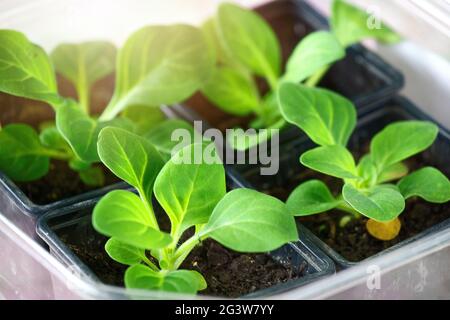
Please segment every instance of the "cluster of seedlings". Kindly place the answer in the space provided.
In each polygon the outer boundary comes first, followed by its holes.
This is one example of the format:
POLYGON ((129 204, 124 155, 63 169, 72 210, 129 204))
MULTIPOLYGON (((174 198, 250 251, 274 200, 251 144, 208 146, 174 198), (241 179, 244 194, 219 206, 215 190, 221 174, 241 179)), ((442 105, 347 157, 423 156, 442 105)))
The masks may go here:
POLYGON ((411 173, 403 161, 431 146, 438 133, 437 125, 421 121, 406 121, 390 124, 372 139, 369 154, 356 161, 346 146, 356 124, 356 111, 352 103, 342 96, 316 86, 333 63, 345 57, 347 47, 366 38, 373 38, 386 43, 394 43, 400 38, 384 24, 372 29, 367 26, 368 14, 339 0, 333 2, 330 31, 313 32, 300 41, 282 69, 279 42, 269 25, 254 12, 230 3, 221 4, 216 15, 199 28, 186 25, 149 26, 136 31, 117 52, 112 44, 100 41, 60 45, 49 55, 18 31, 0 30, 0 92, 44 102, 53 107, 55 118, 35 128, 23 123, 6 124, 0 131, 0 170, 13 180, 19 182, 40 179, 48 173, 51 158, 66 161, 87 185, 100 186, 104 184, 104 172, 96 165, 102 163, 115 175, 135 188, 136 192, 120 190, 111 191, 99 201, 94 210, 92 220, 95 230, 109 237, 105 250, 112 259, 129 266, 124 276, 126 287, 189 293, 195 293, 208 287, 205 278, 196 271, 178 269, 197 245, 209 237, 233 251, 254 253, 270 251, 298 238, 294 217, 317 214, 335 209, 349 213, 341 221, 342 225, 362 216, 368 217, 367 231, 381 241, 396 238, 401 226, 398 217, 405 208, 405 200, 411 197, 420 197, 430 202, 443 203, 450 200, 450 183, 447 177, 435 168, 426 167, 411 173), (298 126, 318 147, 303 153, 299 161, 306 167, 343 180, 342 194, 334 196, 323 182, 314 180, 304 182, 293 191, 286 203, 266 194, 243 188, 227 191, 224 167, 218 157, 213 163, 195 162, 192 155, 208 148, 208 142, 189 145, 172 151, 171 133, 178 128, 193 130, 189 124, 180 120, 168 120, 162 114, 158 106, 176 104, 188 98, 199 90, 220 109, 237 116, 255 115, 251 128, 282 128, 288 123, 298 126), (100 115, 91 113, 90 99, 92 86, 98 80, 115 72, 115 88, 111 99, 100 115), (65 98, 58 92, 56 72, 70 81, 76 89, 78 99, 65 98), (170 232, 162 231, 154 208, 155 200, 171 221, 170 232), (262 78, 270 89, 263 96, 257 86, 257 78, 262 78))

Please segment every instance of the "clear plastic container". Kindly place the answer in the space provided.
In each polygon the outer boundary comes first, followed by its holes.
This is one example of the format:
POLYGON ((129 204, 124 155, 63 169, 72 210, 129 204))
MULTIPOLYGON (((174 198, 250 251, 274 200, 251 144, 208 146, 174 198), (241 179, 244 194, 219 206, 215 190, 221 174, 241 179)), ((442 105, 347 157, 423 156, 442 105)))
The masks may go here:
MULTIPOLYGON (((435 298, 446 299, 450 298, 450 274, 448 266, 450 259, 450 229, 446 228, 384 255, 333 275, 310 283, 304 286, 271 296, 275 299, 430 299, 435 298), (372 281, 377 274, 381 286, 374 286, 372 281)), ((82 276, 60 262, 6 219, 0 215, 0 282, 0 297, 10 299, 154 299, 163 297, 158 293, 139 290, 125 290, 100 284, 82 276)), ((163 298, 189 298, 206 299, 200 296, 194 297, 164 294, 163 298)))

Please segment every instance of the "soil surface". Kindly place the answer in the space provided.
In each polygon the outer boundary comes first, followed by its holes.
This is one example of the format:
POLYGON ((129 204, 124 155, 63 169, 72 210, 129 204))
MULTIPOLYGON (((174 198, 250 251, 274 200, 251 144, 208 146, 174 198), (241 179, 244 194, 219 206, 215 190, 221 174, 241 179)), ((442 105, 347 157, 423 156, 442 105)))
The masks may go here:
MULTIPOLYGON (((86 186, 80 178, 78 173, 70 169, 67 162, 62 161, 52 160, 50 164, 50 168, 48 174, 39 180, 28 182, 17 183, 18 186, 31 201, 37 204, 42 205, 48 204, 60 200, 75 196, 93 190, 101 188, 97 186, 86 186)), ((120 181, 117 177, 110 172, 107 168, 102 165, 99 165, 105 173, 105 186, 111 185, 120 181)))
MULTIPOLYGON (((297 266, 277 262, 267 254, 243 254, 235 252, 224 247, 214 240, 207 239, 194 249, 181 266, 182 269, 195 270, 201 273, 207 281, 208 287, 201 294, 225 297, 239 297, 259 290, 302 277, 305 273, 308 263, 304 262, 297 266)), ((62 240, 97 276, 104 283, 117 286, 124 286, 123 277, 127 266, 117 263, 108 256, 104 249, 107 238, 99 234, 91 227, 90 216, 77 224, 75 228, 71 227, 56 231, 62 240)), ((164 216, 159 219, 161 229, 167 231, 169 224, 168 219, 164 216)), ((189 229, 182 238, 182 242, 189 237, 191 233, 189 229)))
POLYGON ((226 297, 238 297, 291 280, 297 279, 303 275, 307 267, 306 262, 300 266, 300 270, 295 270, 291 267, 282 265, 274 260, 267 254, 242 254, 229 250, 213 240, 207 239, 190 254, 183 264, 181 268, 196 270, 204 276, 207 282, 208 286, 206 290, 202 291, 203 294, 226 297))

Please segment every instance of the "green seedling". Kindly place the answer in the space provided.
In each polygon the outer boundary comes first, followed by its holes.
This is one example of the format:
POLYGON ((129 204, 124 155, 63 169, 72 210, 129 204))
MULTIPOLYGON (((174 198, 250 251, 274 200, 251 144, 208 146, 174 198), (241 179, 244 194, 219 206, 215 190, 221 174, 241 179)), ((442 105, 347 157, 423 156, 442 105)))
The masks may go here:
POLYGON ((204 144, 193 144, 181 149, 165 164, 155 147, 146 139, 119 128, 106 128, 101 131, 98 142, 99 155, 103 163, 116 175, 136 188, 138 194, 121 190, 112 191, 102 198, 95 208, 92 219, 94 228, 99 232, 110 237, 105 248, 110 257, 116 261, 129 266, 124 275, 126 287, 153 290, 158 290, 193 294, 206 288, 207 284, 201 274, 192 270, 180 270, 180 266, 193 249, 206 239, 210 238, 233 250, 240 252, 266 252, 277 248, 290 241, 296 240, 298 236, 294 219, 288 212, 286 205, 277 199, 250 189, 236 189, 227 193, 224 167, 215 153, 210 156, 215 160, 211 162, 195 161, 195 155, 203 153, 204 144), (170 232, 161 230, 152 200, 153 195, 170 220, 170 232))
MULTIPOLYGON (((311 88, 296 83, 285 83, 280 86, 278 94, 281 112, 286 121, 297 126, 307 134, 318 147, 301 154, 300 161, 303 165, 311 169, 343 180, 342 193, 335 197, 322 181, 313 180, 302 183, 292 192, 287 201, 287 205, 296 216, 307 216, 335 209, 347 212, 351 218, 358 218, 362 215, 368 218, 367 228, 370 234, 381 240, 389 240, 395 238, 400 230, 400 222, 397 217, 403 212, 406 200, 412 197, 419 197, 431 203, 444 203, 450 200, 450 183, 447 177, 437 169, 432 167, 425 167, 409 174, 409 169, 403 161, 425 150, 432 145, 438 134, 438 128, 435 124, 425 121, 401 121, 390 124, 374 136, 370 144, 370 153, 362 157, 357 163, 346 146, 356 124, 356 113, 354 105, 344 97, 325 89, 311 88)), ((341 226, 350 220, 347 216, 341 223, 341 226)))
MULTIPOLYGON (((333 63, 345 57, 345 48, 366 38, 374 38, 380 41, 393 43, 399 40, 398 36, 381 22, 368 25, 372 18, 370 15, 340 0, 333 1, 331 30, 313 32, 300 41, 289 57, 284 72, 281 66, 281 51, 279 41, 271 28, 257 13, 230 3, 224 3, 220 5, 216 16, 206 22, 202 27, 212 52, 216 55, 217 64, 212 76, 201 91, 214 104, 226 112, 238 116, 255 115, 255 120, 249 125, 254 128, 278 129, 284 126, 285 122, 279 111, 275 94, 279 84, 287 81, 301 83, 314 86, 319 82, 333 63), (256 81, 256 77, 264 78, 270 89, 267 94, 261 97, 256 81)), ((245 149, 249 146, 235 145, 235 149, 245 149)))
MULTIPOLYGON (((0 30, 0 92, 49 103, 56 115, 52 125, 48 125, 38 133, 35 129, 25 124, 18 123, 6 125, 0 132, 0 170, 15 181, 30 181, 38 179, 46 175, 49 169, 50 158, 67 161, 72 169, 79 172, 81 178, 87 185, 102 185, 104 181, 103 170, 94 164, 101 163, 97 150, 97 137, 103 127, 112 126, 135 131, 140 134, 152 136, 153 142, 157 144, 156 131, 153 135, 148 132, 165 119, 158 106, 180 102, 187 98, 206 82, 211 73, 214 63, 203 35, 199 29, 187 25, 147 26, 132 34, 117 54, 114 46, 107 42, 88 42, 80 44, 65 44, 58 46, 49 57, 44 50, 31 42, 21 33, 10 30, 0 30), (99 116, 91 114, 90 105, 90 97, 93 84, 100 79, 112 73, 115 69, 116 83, 113 96, 107 107, 99 116), (57 87, 55 70, 73 84, 77 91, 78 101, 61 96, 57 87)), ((161 145, 167 145, 167 141, 161 141, 161 145)))

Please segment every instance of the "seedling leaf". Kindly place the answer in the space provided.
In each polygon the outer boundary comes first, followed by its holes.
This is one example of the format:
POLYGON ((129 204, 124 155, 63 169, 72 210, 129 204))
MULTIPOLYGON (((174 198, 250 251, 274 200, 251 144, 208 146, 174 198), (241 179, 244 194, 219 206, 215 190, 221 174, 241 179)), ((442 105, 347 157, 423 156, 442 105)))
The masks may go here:
POLYGON ((189 97, 207 81, 211 73, 214 61, 213 56, 208 48, 202 32, 194 27, 182 24, 166 26, 150 26, 142 28, 133 34, 119 51, 116 75, 116 88, 112 99, 100 118, 102 120, 110 120, 127 107, 131 105, 138 105, 157 106, 177 103, 189 97))
POLYGON ((351 102, 340 95, 324 89, 310 88, 298 84, 290 83, 281 84, 278 92, 279 104, 283 117, 290 123, 296 125, 301 129, 316 143, 323 146, 332 145, 340 145, 345 146, 356 124, 356 113, 355 108, 351 102))
POLYGON ((299 185, 290 195, 286 203, 286 204, 290 211, 296 216, 307 216, 327 211, 336 207, 339 203, 339 201, 335 199, 326 185, 322 181, 316 180, 310 180, 299 185))
POLYGON ((423 121, 400 121, 388 125, 371 140, 371 157, 380 172, 389 166, 408 158, 430 147, 436 138, 438 133, 438 128, 434 123, 423 121))
POLYGON ((32 127, 22 124, 10 124, 0 130, 0 170, 14 181, 30 181, 38 179, 46 175, 49 169, 49 157, 45 149, 41 144, 38 135, 32 127))
POLYGON ((371 15, 341 0, 334 0, 332 8, 331 25, 333 31, 339 39, 342 45, 346 47, 368 38, 373 38, 383 43, 391 44, 399 42, 402 38, 383 23, 373 14, 371 15))
POLYGON ((450 200, 450 181, 442 172, 432 167, 426 167, 416 171, 405 177, 397 184, 401 192, 406 199, 415 196, 421 197, 422 198, 429 202, 436 203, 444 203, 450 200))
POLYGON ((360 190, 349 184, 345 184, 343 188, 343 196, 346 202, 357 211, 363 215, 378 222, 384 222, 393 220, 404 210, 405 204, 404 198, 395 186, 389 185, 378 185, 366 190, 360 190))
POLYGON ((20 32, 9 30, 0 30, 0 91, 13 95, 41 101, 48 103, 54 107, 60 105, 63 99, 58 95, 55 76, 53 68, 49 58, 42 48, 32 43, 20 32))
POLYGON ((341 59, 345 56, 345 51, 333 33, 326 31, 318 31, 310 34, 301 41, 294 50, 287 63, 287 70, 283 78, 284 81, 301 82, 313 75, 317 72, 331 64, 341 59))
POLYGON ((355 163, 352 155, 345 147, 339 145, 329 146, 318 147, 302 154, 299 161, 304 165, 314 170, 336 177, 344 179, 346 178, 351 179, 357 179, 358 175, 355 163))
POLYGON ((223 245, 233 250, 240 252, 265 252, 276 249, 287 242, 297 240, 298 236, 294 218, 289 212, 285 204, 276 198, 260 193, 254 190, 242 188, 233 190, 227 193, 219 203, 214 210, 209 221, 202 231, 200 236, 209 236, 223 245))
POLYGON ((190 294, 194 294, 206 288, 206 282, 201 274, 195 271, 187 270, 163 271, 160 272, 154 271, 143 265, 134 265, 127 269, 125 276, 125 284, 127 288, 132 288, 152 290, 190 294))
POLYGON ((179 228, 181 232, 192 226, 207 223, 212 212, 217 204, 226 193, 225 176, 224 166, 218 157, 214 163, 210 164, 203 161, 198 163, 191 162, 187 163, 182 163, 186 153, 202 153, 203 144, 193 144, 182 149, 167 162, 159 174, 155 182, 154 193, 158 201, 170 218, 173 227, 179 228))
POLYGON ((145 259, 145 250, 141 248, 134 247, 122 242, 115 238, 110 238, 105 245, 105 249, 109 256, 114 260, 120 263, 127 265, 133 265, 138 264, 145 259))
POLYGON ((109 193, 100 200, 94 209, 92 220, 94 228, 99 232, 107 236, 113 237, 122 242, 137 248, 146 249, 154 249, 163 248, 172 242, 171 236, 156 229, 150 218, 150 213, 145 205, 138 196, 131 192, 122 190, 114 190, 109 193))
POLYGON ((100 133, 98 141, 98 153, 103 163, 117 176, 139 190, 149 199, 151 199, 153 185, 156 177, 163 165, 163 161, 160 155, 153 145, 144 138, 120 128, 106 127, 100 133))

